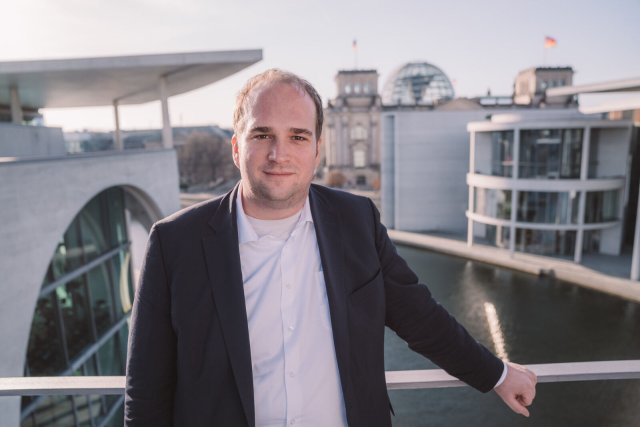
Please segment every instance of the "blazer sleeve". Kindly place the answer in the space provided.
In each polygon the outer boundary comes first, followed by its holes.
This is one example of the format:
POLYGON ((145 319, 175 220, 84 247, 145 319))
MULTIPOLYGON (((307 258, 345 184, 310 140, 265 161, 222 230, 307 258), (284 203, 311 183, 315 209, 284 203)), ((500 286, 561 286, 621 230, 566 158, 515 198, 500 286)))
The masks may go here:
POLYGON ((482 392, 490 391, 494 387, 501 375, 504 368, 503 362, 474 339, 432 296, 427 286, 420 284, 417 276, 397 253, 396 249, 388 236, 386 229, 380 222, 379 213, 371 202, 375 222, 376 244, 384 280, 386 308, 385 323, 409 344, 412 350, 428 358, 449 373, 482 392))
POLYGON ((131 319, 126 370, 125 411, 125 426, 173 426, 173 404, 176 379, 176 339, 171 321, 171 295, 164 260, 160 232, 160 228, 157 223, 151 230, 139 283, 135 297, 131 319))

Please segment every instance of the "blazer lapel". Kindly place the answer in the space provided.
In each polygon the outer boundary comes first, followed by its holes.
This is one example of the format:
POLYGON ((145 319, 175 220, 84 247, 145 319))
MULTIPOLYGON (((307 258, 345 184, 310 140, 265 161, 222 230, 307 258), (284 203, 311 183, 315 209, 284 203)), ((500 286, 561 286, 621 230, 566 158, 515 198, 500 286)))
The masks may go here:
POLYGON ((221 202, 216 213, 209 224, 215 231, 214 235, 202 239, 214 299, 230 361, 246 417, 250 426, 255 426, 255 421, 252 370, 249 336, 239 252, 235 206, 235 201, 238 191, 237 185, 221 202))
POLYGON ((338 215, 332 208, 328 201, 312 186, 310 190, 310 207, 313 218, 325 280, 330 311, 334 343, 346 409, 349 413, 352 391, 352 385, 350 379, 348 316, 348 296, 343 282, 344 274, 344 246, 342 242, 342 232, 338 215))

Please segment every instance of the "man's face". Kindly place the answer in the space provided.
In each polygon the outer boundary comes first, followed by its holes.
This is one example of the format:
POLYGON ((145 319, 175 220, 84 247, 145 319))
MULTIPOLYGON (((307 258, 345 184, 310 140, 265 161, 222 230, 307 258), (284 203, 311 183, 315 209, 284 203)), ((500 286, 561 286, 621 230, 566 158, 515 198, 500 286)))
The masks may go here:
POLYGON ((233 135, 232 142, 234 163, 241 170, 243 197, 246 213, 255 217, 267 219, 282 218, 293 214, 303 206, 316 168, 319 162, 319 142, 315 130, 316 111, 313 101, 305 92, 285 83, 273 83, 257 89, 250 99, 245 118, 244 127, 239 135, 233 135))

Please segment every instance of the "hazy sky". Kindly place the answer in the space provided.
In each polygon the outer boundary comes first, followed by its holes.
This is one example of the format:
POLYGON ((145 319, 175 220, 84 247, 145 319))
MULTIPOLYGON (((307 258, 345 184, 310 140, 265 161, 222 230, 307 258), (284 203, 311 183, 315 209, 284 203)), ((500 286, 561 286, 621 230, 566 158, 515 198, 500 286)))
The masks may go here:
MULTIPOLYGON (((335 95, 334 77, 337 70, 354 68, 353 38, 358 40, 358 68, 376 68, 380 75, 380 91, 390 72, 405 62, 419 60, 430 62, 439 67, 452 79, 458 96, 484 95, 489 87, 493 94, 510 95, 515 74, 521 69, 542 65, 573 66, 576 71, 574 83, 578 84, 640 76, 640 0, 543 0, 529 1, 507 0, 464 1, 460 0, 370 0, 366 2, 283 0, 4 0, 1 8, 0 61, 238 49, 263 49, 263 61, 238 74, 202 89, 169 99, 173 125, 212 124, 230 126, 234 94, 249 76, 271 67, 284 68, 306 77, 317 87, 325 101, 335 95), (558 42, 556 48, 543 51, 544 36, 553 36, 558 42)), ((47 124, 72 129, 113 129, 112 108, 94 108, 44 110, 47 124)), ((123 107, 120 114, 123 128, 159 127, 161 122, 160 105, 156 102, 139 106, 123 107)))

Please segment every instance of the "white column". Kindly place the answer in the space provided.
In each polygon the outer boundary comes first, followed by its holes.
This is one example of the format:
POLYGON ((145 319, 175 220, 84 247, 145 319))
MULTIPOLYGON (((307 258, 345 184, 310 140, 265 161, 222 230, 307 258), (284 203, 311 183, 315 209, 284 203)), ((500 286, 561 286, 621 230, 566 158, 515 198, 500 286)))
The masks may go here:
MULTIPOLYGON (((579 263, 581 262, 582 254, 582 249, 584 237, 584 221, 586 201, 586 191, 580 191, 579 195, 578 226, 576 233, 576 240, 574 252, 574 262, 579 263)), ((588 178, 588 171, 590 158, 589 154, 590 150, 590 137, 591 129, 588 125, 584 130, 582 148, 581 159, 580 180, 585 182, 588 178)))
MULTIPOLYGON (((471 130, 470 137, 469 169, 468 179, 472 177, 475 173, 475 166, 476 132, 471 130)), ((474 198, 474 193, 475 189, 472 185, 468 183, 468 212, 469 214, 473 213, 475 209, 474 198)), ((470 216, 468 216, 467 233, 467 246, 470 247, 473 245, 473 221, 470 216)))
POLYGON ((172 132, 169 114, 168 101, 168 97, 166 83, 166 77, 161 77, 159 81, 159 89, 161 105, 162 113, 162 117, 163 129, 162 133, 163 137, 163 144, 164 148, 173 148, 173 143, 172 132))
MULTIPOLYGON (((518 191, 512 185, 511 190, 511 206, 510 225, 509 248, 511 256, 514 254, 516 242, 516 228, 515 224, 517 219, 518 201, 518 191)), ((514 143, 512 167, 512 178, 514 185, 519 178, 519 162, 520 140, 520 128, 516 127, 514 130, 514 138, 513 145, 514 143)))
POLYGON ((631 269, 631 280, 638 281, 640 278, 640 186, 638 194, 639 194, 636 215, 636 219, 634 237, 634 242, 633 247, 631 269))
POLYGON ((117 99, 113 101, 115 124, 114 142, 115 149, 119 151, 125 150, 124 149, 122 137, 120 126, 119 113, 119 108, 118 101, 117 99))
POLYGON ((14 86, 10 88, 10 106, 12 121, 12 123, 17 124, 22 124, 23 118, 22 108, 20 102, 19 92, 17 87, 14 86))

